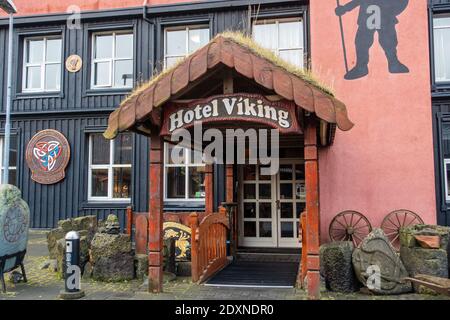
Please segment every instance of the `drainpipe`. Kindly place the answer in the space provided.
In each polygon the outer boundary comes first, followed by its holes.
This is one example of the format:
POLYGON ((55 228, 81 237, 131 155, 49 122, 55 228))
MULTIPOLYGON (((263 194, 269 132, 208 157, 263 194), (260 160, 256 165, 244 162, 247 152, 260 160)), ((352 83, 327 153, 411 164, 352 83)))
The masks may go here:
POLYGON ((9 166, 10 134, 11 128, 10 124, 11 120, 11 103, 12 93, 11 95, 12 87, 12 81, 13 49, 13 13, 9 13, 9 29, 8 52, 7 80, 7 91, 6 114, 5 128, 4 151, 4 161, 3 165, 4 169, 2 183, 7 184, 9 180, 9 166))
POLYGON ((144 20, 153 25, 153 21, 152 21, 148 18, 147 11, 148 0, 144 0, 143 7, 143 20, 144 20))

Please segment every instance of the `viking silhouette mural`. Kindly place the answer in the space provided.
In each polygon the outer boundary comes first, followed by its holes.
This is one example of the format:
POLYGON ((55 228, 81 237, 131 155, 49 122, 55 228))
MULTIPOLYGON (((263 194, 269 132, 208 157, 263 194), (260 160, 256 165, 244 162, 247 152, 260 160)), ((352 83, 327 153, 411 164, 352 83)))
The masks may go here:
POLYGON ((396 29, 398 22, 397 18, 407 7, 409 0, 353 0, 343 5, 337 0, 337 7, 335 11, 340 20, 340 25, 341 29, 344 52, 346 71, 345 79, 352 80, 366 76, 368 73, 369 51, 374 42, 374 38, 376 31, 378 34, 379 44, 383 49, 387 58, 390 73, 409 73, 409 68, 399 61, 397 52, 398 40, 396 29), (342 17, 343 15, 353 10, 359 6, 358 29, 356 35, 355 41, 357 61, 355 67, 349 71, 347 60, 343 30, 342 17))

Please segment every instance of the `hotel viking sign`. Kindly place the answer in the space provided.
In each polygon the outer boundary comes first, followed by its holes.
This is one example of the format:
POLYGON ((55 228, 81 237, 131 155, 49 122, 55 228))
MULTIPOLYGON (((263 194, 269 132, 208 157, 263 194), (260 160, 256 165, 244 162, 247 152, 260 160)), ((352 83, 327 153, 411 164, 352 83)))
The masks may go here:
POLYGON ((214 124, 219 125, 224 122, 249 123, 258 124, 278 129, 284 134, 295 133, 301 132, 296 115, 296 107, 294 103, 287 101, 271 101, 262 95, 248 94, 230 94, 210 97, 206 99, 196 100, 190 101, 186 103, 175 103, 170 105, 164 109, 164 122, 162 128, 161 135, 170 135, 176 130, 182 128, 187 129, 193 127, 196 122, 200 122, 203 124, 214 124))

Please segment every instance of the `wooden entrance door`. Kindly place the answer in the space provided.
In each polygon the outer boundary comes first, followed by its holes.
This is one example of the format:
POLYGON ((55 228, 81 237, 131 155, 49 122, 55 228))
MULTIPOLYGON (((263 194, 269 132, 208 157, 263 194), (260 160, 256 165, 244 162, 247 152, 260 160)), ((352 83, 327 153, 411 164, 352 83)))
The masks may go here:
POLYGON ((301 246, 298 236, 299 218, 305 207, 304 168, 303 160, 283 160, 280 164, 279 172, 272 176, 261 175, 261 165, 248 165, 240 166, 239 175, 240 188, 239 197, 240 206, 239 227, 239 245, 246 247, 285 247, 296 248, 301 246))

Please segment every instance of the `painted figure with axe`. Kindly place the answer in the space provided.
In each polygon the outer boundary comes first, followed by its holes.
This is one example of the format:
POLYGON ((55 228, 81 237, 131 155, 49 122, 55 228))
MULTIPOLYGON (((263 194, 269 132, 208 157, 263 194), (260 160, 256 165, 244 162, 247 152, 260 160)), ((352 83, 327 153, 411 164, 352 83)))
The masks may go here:
POLYGON ((407 7, 409 0, 353 0, 344 5, 340 5, 339 0, 337 0, 336 15, 340 17, 342 37, 344 49, 344 55, 346 55, 345 45, 343 33, 342 16, 359 6, 358 28, 355 41, 357 61, 356 66, 352 69, 348 71, 347 56, 345 60, 347 71, 344 79, 351 80, 360 78, 368 75, 369 51, 374 42, 375 32, 378 32, 379 42, 385 53, 388 61, 389 68, 389 72, 394 73, 409 73, 408 67, 401 63, 398 58, 397 51, 398 41, 396 29, 396 25, 398 22, 397 16, 401 14, 407 7))

